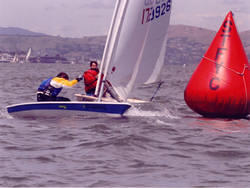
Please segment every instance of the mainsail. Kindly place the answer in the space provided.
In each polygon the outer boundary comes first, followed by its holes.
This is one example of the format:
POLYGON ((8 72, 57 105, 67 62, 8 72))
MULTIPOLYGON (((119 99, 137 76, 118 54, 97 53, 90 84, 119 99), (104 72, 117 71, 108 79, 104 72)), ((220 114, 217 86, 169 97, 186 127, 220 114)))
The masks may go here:
POLYGON ((122 99, 126 100, 128 97, 135 84, 140 83, 148 83, 157 81, 158 76, 163 65, 164 61, 166 47, 167 33, 169 22, 172 3, 171 0, 118 0, 116 6, 106 44, 103 57, 102 63, 104 66, 104 78, 110 81, 116 91, 122 99))

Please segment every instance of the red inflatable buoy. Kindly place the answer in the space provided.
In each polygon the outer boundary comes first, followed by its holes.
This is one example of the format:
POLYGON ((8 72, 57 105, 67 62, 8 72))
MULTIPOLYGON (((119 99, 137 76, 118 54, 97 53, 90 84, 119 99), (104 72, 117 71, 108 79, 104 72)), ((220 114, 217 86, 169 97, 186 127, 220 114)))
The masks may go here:
POLYGON ((248 60, 234 22, 232 12, 229 12, 225 19, 211 44, 191 78, 184 92, 184 98, 188 106, 194 111, 206 117, 218 117, 239 118, 247 116, 249 113, 248 107, 250 104, 250 81, 248 60))

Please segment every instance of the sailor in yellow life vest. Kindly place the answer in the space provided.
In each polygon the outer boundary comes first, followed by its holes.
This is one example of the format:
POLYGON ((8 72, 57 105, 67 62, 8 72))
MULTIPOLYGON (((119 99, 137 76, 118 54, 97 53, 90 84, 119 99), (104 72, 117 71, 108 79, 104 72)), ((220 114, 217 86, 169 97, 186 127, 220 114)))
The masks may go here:
POLYGON ((70 99, 63 97, 57 96, 61 91, 64 87, 68 88, 73 86, 77 83, 83 79, 81 75, 77 78, 71 81, 69 81, 69 77, 66 73, 62 72, 55 77, 50 77, 50 78, 43 81, 40 85, 37 91, 37 101, 70 101, 70 99))

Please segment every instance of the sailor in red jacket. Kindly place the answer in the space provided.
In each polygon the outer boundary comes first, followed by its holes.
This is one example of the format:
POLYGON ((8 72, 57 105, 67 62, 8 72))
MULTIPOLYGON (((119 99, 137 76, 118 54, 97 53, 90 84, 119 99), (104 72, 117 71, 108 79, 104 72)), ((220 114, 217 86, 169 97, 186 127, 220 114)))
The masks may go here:
POLYGON ((99 71, 97 62, 95 61, 91 61, 90 64, 90 69, 88 69, 88 70, 84 72, 83 76, 85 85, 85 91, 87 95, 94 95, 96 86, 97 84, 98 75, 99 71))
MULTIPOLYGON (((84 72, 83 76, 85 85, 85 91, 87 95, 92 95, 92 97, 95 93, 95 91, 97 83, 99 71, 97 62, 95 61, 91 61, 90 64, 90 69, 84 72)), ((116 100, 120 102, 122 101, 118 95, 113 88, 110 82, 106 80, 104 84, 104 89, 103 96, 107 96, 106 95, 108 92, 110 96, 116 100)), ((102 76, 103 78, 103 75, 102 76)))

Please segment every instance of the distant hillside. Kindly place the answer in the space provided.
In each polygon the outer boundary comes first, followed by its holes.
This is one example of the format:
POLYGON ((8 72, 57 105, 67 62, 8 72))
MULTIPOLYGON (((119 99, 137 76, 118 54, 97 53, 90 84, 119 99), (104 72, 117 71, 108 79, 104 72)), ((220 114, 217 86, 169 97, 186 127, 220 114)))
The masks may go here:
POLYGON ((45 36, 45 34, 34 32, 27 30, 15 27, 0 27, 0 35, 17 35, 32 36, 45 36))
POLYGON ((0 35, 0 51, 11 52, 27 52, 29 48, 32 48, 31 56, 46 56, 44 55, 53 56, 60 55, 60 56, 68 58, 77 62, 82 62, 86 59, 90 59, 92 58, 97 59, 101 59, 105 43, 106 38, 105 36, 95 37, 73 38, 66 38, 50 36, 37 36, 5 35, 0 35))
POLYGON ((206 51, 216 33, 217 32, 213 31, 196 27, 181 25, 173 25, 175 26, 170 26, 169 31, 167 46, 166 58, 168 63, 175 63, 186 64, 199 63, 202 57, 206 51))
POLYGON ((240 35, 241 39, 243 43, 244 48, 248 56, 248 59, 250 59, 250 31, 243 31, 245 32, 241 32, 240 35))
MULTIPOLYGON (((21 35, 20 33, 15 35, 7 32, 2 35, 0 31, 0 51, 6 51, 10 52, 17 51, 27 51, 30 46, 33 50, 31 56, 44 55, 58 55, 63 56, 67 58, 73 59, 80 63, 88 59, 101 59, 106 39, 106 36, 87 37, 79 38, 65 38, 52 36, 48 36, 41 34, 37 34, 31 35, 33 32, 21 35)), ((202 57, 208 48, 214 37, 217 31, 213 31, 201 28, 189 26, 181 25, 172 25, 169 29, 169 33, 168 37, 166 57, 166 63, 184 64, 199 63, 202 57)), ((243 43, 247 54, 250 59, 250 31, 241 32, 240 35, 243 43)))

